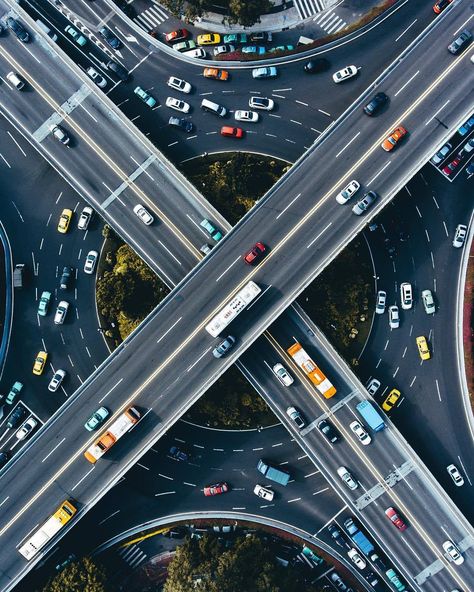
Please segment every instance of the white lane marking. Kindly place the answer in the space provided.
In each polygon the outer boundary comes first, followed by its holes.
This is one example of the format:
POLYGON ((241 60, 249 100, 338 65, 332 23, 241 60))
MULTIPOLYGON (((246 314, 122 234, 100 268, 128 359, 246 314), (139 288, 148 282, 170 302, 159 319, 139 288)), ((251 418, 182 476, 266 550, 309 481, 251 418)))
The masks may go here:
POLYGON ((202 358, 206 355, 207 355, 210 350, 211 352, 211 348, 209 346, 203 353, 192 365, 188 367, 186 371, 188 372, 191 371, 194 366, 199 363, 202 358))
POLYGON ((465 27, 469 21, 473 18, 474 18, 474 15, 471 15, 471 16, 467 18, 467 20, 462 23, 458 29, 453 33, 453 37, 460 31, 465 28, 465 27))
POLYGON ((411 78, 394 94, 395 97, 402 92, 411 81, 419 74, 419 70, 414 74, 413 74, 411 78))
POLYGON ((433 269, 435 269, 435 265, 434 260, 433 252, 430 252, 432 265, 433 269))
POLYGON ((404 353, 403 351, 402 358, 406 357, 405 356, 407 351, 407 346, 405 346, 404 353))
POLYGON ((385 164, 385 165, 367 184, 367 186, 368 186, 379 177, 386 168, 391 164, 391 160, 385 164))
POLYGON ((271 114, 267 114, 270 116, 276 118, 281 118, 281 116, 279 115, 273 114, 269 113, 271 114))
POLYGON ((158 339, 156 343, 159 343, 163 338, 167 336, 167 335, 182 319, 182 317, 179 317, 167 331, 158 339))
POLYGON ((154 497, 160 496, 174 494, 177 492, 175 491, 168 491, 170 492, 166 492, 154 494, 156 496, 154 497))
POLYGON ((315 470, 317 471, 314 471, 306 475, 304 475, 304 477, 305 479, 315 475, 319 473, 319 470, 315 470))
POLYGON ((123 381, 123 378, 121 378, 104 396, 99 400, 99 403, 102 403, 107 396, 123 381))
POLYGON ((331 523, 336 520, 337 516, 346 510, 347 506, 347 504, 345 504, 342 508, 327 521, 317 532, 313 534, 313 537, 315 537, 331 523))
POLYGON ((295 100, 295 102, 304 106, 308 106, 308 103, 303 102, 298 100, 295 100))
POLYGON ((331 225, 332 227, 332 222, 330 222, 307 246, 306 248, 308 249, 309 248, 320 238, 322 234, 328 230, 331 225))
POLYGON ((244 452, 244 449, 234 449, 231 451, 236 452, 244 452))
MULTIPOLYGON (((272 96, 275 97, 283 99, 286 99, 286 97, 284 96, 272 93, 272 96)), ((277 116, 275 117, 279 117, 281 116, 277 116)), ((274 114, 273 116, 275 116, 274 114)))
POLYGON ((252 451, 259 451, 263 450, 263 447, 256 447, 258 448, 253 448, 252 451))
POLYGON ((411 382, 409 386, 412 387, 416 379, 416 375, 415 375, 411 382))
POLYGON ((422 215, 418 207, 419 206, 415 206, 417 212, 420 218, 422 218, 422 215))
POLYGON ((468 480, 470 485, 472 486, 472 483, 466 470, 460 456, 458 454, 458 459, 461 466, 465 475, 468 480))
POLYGON ((218 282, 229 270, 233 266, 239 261, 240 261, 241 257, 239 255, 233 262, 216 278, 216 282, 218 282))
POLYGON ((290 143, 292 144, 296 144, 296 142, 290 139, 286 138, 285 137, 285 141, 290 143))
POLYGON ((174 255, 164 244, 160 239, 159 241, 160 245, 166 250, 171 257, 175 260, 177 264, 182 265, 182 264, 174 255))
POLYGON ((392 376, 394 378, 395 378, 399 370, 399 367, 397 367, 397 368, 392 376))
POLYGON ((428 242, 430 242, 430 239, 429 234, 427 229, 425 229, 425 231, 426 237, 428 242))
POLYGON ((329 490, 329 487, 325 487, 327 488, 324 488, 316 492, 313 492, 312 496, 313 495, 318 495, 325 492, 325 491, 329 490))
MULTIPOLYGON (((15 202, 12 201, 12 203, 18 214, 22 222, 24 222, 24 220, 18 208, 15 203, 15 202)), ((40 249, 41 251, 41 246, 40 249)))
POLYGON ((71 491, 73 491, 88 477, 90 473, 94 470, 95 466, 93 466, 76 484, 76 485, 72 487, 71 491))
POLYGON ((361 132, 359 131, 350 141, 346 143, 344 147, 335 155, 336 158, 349 147, 354 140, 359 136, 361 132))
POLYGON ((144 465, 138 462, 136 464, 142 468, 149 471, 150 469, 144 465))
POLYGON ((433 115, 430 119, 426 121, 425 126, 426 126, 434 120, 440 111, 441 111, 449 104, 450 100, 449 98, 433 115))
POLYGON ((445 221, 443 221, 443 224, 445 231, 446 236, 449 237, 449 235, 447 227, 445 221))
POLYGON ((0 504, 0 507, 2 507, 7 501, 10 497, 11 496, 7 496, 0 504))
POLYGON ((158 477, 159 476, 166 479, 170 480, 174 480, 174 478, 166 475, 164 475, 160 473, 158 473, 158 477))
POLYGON ((298 121, 290 119, 290 122, 300 125, 302 125, 302 123, 298 121))
POLYGON ((395 43, 396 42, 413 26, 416 23, 418 19, 416 19, 395 39, 395 43))
POLYGON ((438 395, 439 401, 441 402, 442 400, 440 391, 439 386, 438 380, 436 379, 435 378, 436 387, 438 395))
POLYGON ((296 498, 289 500, 287 500, 287 503, 293 503, 301 500, 301 497, 297 498, 296 498))
POLYGON ((384 348, 384 350, 385 352, 389 344, 389 340, 387 340, 384 348))
POLYGON ((281 92, 290 91, 293 89, 291 88, 282 88, 278 89, 273 89, 272 93, 273 92, 281 92))
POLYGON ((296 197, 291 200, 287 206, 276 216, 277 221, 283 213, 284 214, 289 207, 301 196, 301 193, 299 193, 296 197))
POLYGON ((25 157, 27 157, 27 155, 17 141, 10 132, 11 131, 7 131, 7 133, 14 142, 25 157))
POLYGON ((283 444, 281 441, 280 443, 274 444, 273 443, 272 447, 278 447, 283 445, 283 444))
POLYGON ((48 455, 44 457, 41 462, 43 463, 58 447, 65 441, 66 437, 65 437, 47 454, 48 455))
POLYGON ((108 520, 120 512, 120 510, 116 510, 115 512, 108 516, 98 523, 100 525, 101 525, 108 520))
POLYGON ((318 110, 318 111, 325 115, 328 115, 326 116, 331 117, 331 114, 323 110, 319 109, 318 110))
POLYGON ((183 482, 183 484, 189 486, 196 487, 196 484, 194 484, 187 482, 183 482))
POLYGON ((315 132, 319 133, 319 134, 323 133, 321 131, 315 128, 311 127, 310 129, 315 132))

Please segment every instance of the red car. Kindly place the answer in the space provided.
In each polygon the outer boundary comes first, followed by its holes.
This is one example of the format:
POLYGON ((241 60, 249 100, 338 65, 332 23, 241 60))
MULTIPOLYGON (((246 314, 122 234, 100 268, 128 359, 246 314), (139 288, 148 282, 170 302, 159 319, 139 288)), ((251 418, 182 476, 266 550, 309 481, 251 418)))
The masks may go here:
POLYGON ((169 43, 174 43, 180 41, 186 40, 189 36, 190 34, 188 30, 184 29, 180 29, 170 32, 165 35, 165 40, 169 43))
POLYGON ((237 127, 223 126, 220 132, 222 136, 240 138, 244 137, 243 136, 243 129, 237 127))
POLYGON ((453 0, 440 0, 433 6, 433 10, 436 14, 440 14, 453 0))
POLYGON ((257 242, 250 251, 245 254, 243 258, 245 262, 250 265, 254 265, 264 257, 266 252, 266 248, 264 244, 260 242, 257 242))
POLYGON ((205 487, 204 490, 204 495, 207 496, 213 496, 225 493, 229 491, 229 485, 225 482, 221 482, 223 483, 219 483, 205 487))
POLYGON ((401 531, 402 531, 406 530, 407 526, 407 524, 402 520, 393 507, 388 507, 385 511, 386 516, 390 519, 393 524, 401 531))
POLYGON ((461 158, 457 155, 456 158, 443 168, 442 170, 447 176, 451 175, 461 162, 461 158))

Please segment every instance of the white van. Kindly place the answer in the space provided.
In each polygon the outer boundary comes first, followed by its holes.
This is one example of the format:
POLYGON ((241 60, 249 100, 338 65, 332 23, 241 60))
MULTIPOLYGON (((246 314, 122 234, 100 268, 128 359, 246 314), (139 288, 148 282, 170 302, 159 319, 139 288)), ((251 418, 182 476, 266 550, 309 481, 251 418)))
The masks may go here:
POLYGON ((201 107, 204 111, 211 112, 221 117, 224 117, 227 113, 227 109, 224 107, 214 102, 207 99, 203 99, 201 103, 201 107))
POLYGON ((36 22, 37 26, 47 35, 55 42, 57 42, 58 38, 58 37, 44 22, 37 18, 36 22))

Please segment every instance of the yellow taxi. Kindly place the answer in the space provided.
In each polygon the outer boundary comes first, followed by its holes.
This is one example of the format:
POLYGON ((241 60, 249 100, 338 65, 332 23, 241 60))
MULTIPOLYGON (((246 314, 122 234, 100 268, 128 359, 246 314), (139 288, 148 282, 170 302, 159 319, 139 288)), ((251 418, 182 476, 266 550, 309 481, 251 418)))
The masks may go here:
POLYGON ((384 401, 382 405, 382 408, 387 412, 392 410, 396 405, 401 395, 400 391, 396 389, 392 389, 384 401))
POLYGON ((35 360, 33 368, 33 374, 37 375, 41 375, 43 373, 46 363, 48 355, 47 352, 43 351, 39 351, 35 359, 35 360))
POLYGON ((199 46, 208 45, 215 45, 220 43, 221 41, 221 37, 219 34, 215 33, 209 33, 205 34, 202 34, 197 37, 197 43, 199 46))
POLYGON ((58 232, 62 233, 66 233, 68 230, 72 217, 73 213, 72 210, 68 209, 63 209, 62 213, 59 219, 58 227, 57 228, 58 232))
POLYGON ((421 359, 424 360, 429 360, 431 357, 430 351, 427 342, 426 338, 424 336, 420 336, 416 338, 416 341, 421 359))

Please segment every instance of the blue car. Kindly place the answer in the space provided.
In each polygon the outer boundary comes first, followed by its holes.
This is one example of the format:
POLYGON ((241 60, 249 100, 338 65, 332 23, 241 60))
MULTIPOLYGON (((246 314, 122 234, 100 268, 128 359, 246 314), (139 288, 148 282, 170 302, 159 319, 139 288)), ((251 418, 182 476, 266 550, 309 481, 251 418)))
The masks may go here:
POLYGON ((243 33, 239 33, 237 34, 230 34, 224 35, 223 40, 224 43, 246 43, 247 41, 247 34, 243 33))
POLYGON ((277 68, 273 66, 269 66, 271 67, 264 67, 256 68, 252 70, 252 76, 254 79, 258 79, 275 78, 277 75, 277 68))
POLYGON ((263 46, 245 46, 241 48, 242 53, 249 54, 253 54, 262 55, 266 53, 266 48, 263 46))
POLYGON ((169 451, 169 455, 173 458, 178 461, 185 461, 189 460, 190 456, 188 452, 175 446, 172 446, 169 451))
POLYGON ((474 126, 474 116, 468 120, 458 129, 458 133, 462 136, 466 135, 474 126))

